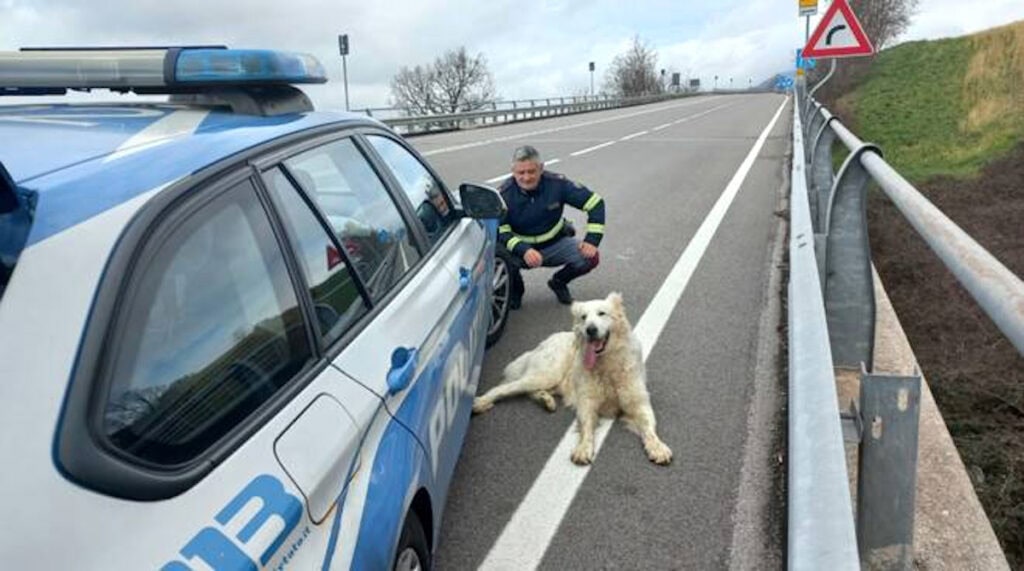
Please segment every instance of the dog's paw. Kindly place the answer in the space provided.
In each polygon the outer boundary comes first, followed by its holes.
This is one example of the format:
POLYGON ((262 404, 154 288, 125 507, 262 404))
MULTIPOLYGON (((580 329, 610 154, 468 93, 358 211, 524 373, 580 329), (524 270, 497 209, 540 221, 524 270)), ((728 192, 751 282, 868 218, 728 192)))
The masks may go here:
POLYGON ((480 414, 487 411, 494 407, 494 402, 482 397, 478 397, 474 399, 472 410, 473 414, 480 414))
POLYGON ((557 403, 554 397, 548 392, 544 391, 539 391, 541 392, 536 393, 536 398, 548 412, 555 412, 557 409, 557 403))
POLYGON ((593 446, 582 445, 577 445, 571 455, 572 462, 578 465, 590 465, 594 458, 593 446))
POLYGON ((670 448, 662 442, 659 441, 646 448, 648 458, 654 463, 660 465, 668 465, 672 460, 672 452, 670 448))

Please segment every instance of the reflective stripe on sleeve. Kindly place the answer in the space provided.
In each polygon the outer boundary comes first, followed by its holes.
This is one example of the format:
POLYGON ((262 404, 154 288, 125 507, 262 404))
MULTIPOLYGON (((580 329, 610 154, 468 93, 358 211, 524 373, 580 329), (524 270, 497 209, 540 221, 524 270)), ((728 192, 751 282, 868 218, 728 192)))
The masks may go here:
POLYGON ((520 237, 516 236, 509 240, 506 244, 506 250, 513 251, 516 245, 524 241, 520 237))
POLYGON ((582 211, 588 212, 597 206, 603 199, 601 196, 594 192, 592 195, 583 206, 582 211))
POLYGON ((587 226, 587 232, 595 234, 604 234, 604 224, 593 223, 589 223, 587 226))

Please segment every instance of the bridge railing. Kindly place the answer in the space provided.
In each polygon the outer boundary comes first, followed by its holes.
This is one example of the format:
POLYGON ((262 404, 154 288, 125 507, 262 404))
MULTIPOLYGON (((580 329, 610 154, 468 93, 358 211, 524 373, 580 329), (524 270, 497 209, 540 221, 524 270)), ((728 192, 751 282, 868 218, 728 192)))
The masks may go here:
POLYGON ((375 116, 384 123, 407 135, 411 135, 500 123, 504 123, 615 108, 646 104, 698 95, 695 91, 688 93, 668 93, 655 95, 623 98, 616 98, 605 96, 585 96, 522 100, 491 103, 488 108, 468 112, 405 117, 397 115, 399 110, 392 108, 372 108, 364 110, 368 115, 375 116))
POLYGON ((881 149, 858 138, 819 103, 804 95, 799 84, 794 112, 794 149, 791 205, 790 282, 790 394, 789 569, 856 568, 859 560, 867 568, 910 569, 912 564, 920 376, 896 377, 873 373, 875 301, 866 215, 866 191, 871 182, 882 190, 1019 351, 1024 355, 1024 283, 933 205, 883 159, 881 149), (854 523, 847 483, 845 458, 835 452, 840 425, 848 442, 858 442, 856 521, 854 523), (860 378, 860 396, 841 421, 836 414, 836 377, 851 374, 860 378), (832 146, 838 140, 850 151, 838 172, 833 172, 832 146), (855 526, 856 544, 851 537, 849 526, 855 526), (835 520, 847 517, 847 525, 835 520))

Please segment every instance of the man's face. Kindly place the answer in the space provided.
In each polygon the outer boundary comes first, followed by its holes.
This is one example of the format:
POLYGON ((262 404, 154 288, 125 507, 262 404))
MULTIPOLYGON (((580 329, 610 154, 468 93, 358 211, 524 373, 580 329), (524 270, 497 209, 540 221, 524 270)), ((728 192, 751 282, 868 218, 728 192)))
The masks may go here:
POLYGON ((530 191, 536 189, 539 183, 543 169, 541 163, 530 160, 524 161, 517 161, 513 163, 512 174, 516 182, 520 188, 526 191, 530 191))

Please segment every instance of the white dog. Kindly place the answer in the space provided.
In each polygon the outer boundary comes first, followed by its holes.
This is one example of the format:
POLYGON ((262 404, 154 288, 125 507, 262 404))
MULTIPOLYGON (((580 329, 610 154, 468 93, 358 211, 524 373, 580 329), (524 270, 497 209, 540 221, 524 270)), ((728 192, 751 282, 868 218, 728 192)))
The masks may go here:
POLYGON ((552 334, 534 349, 518 357, 505 368, 503 382, 474 400, 473 413, 482 413, 492 408, 497 400, 514 395, 527 393, 551 412, 558 408, 553 395, 561 395, 565 404, 576 408, 579 439, 570 459, 577 464, 589 464, 594 459, 594 432, 599 415, 614 418, 621 414, 628 428, 640 436, 647 456, 652 462, 663 465, 672 461, 672 451, 656 434, 656 422, 646 387, 646 376, 640 341, 634 334, 624 311, 620 293, 612 293, 606 299, 572 303, 573 331, 552 334))

